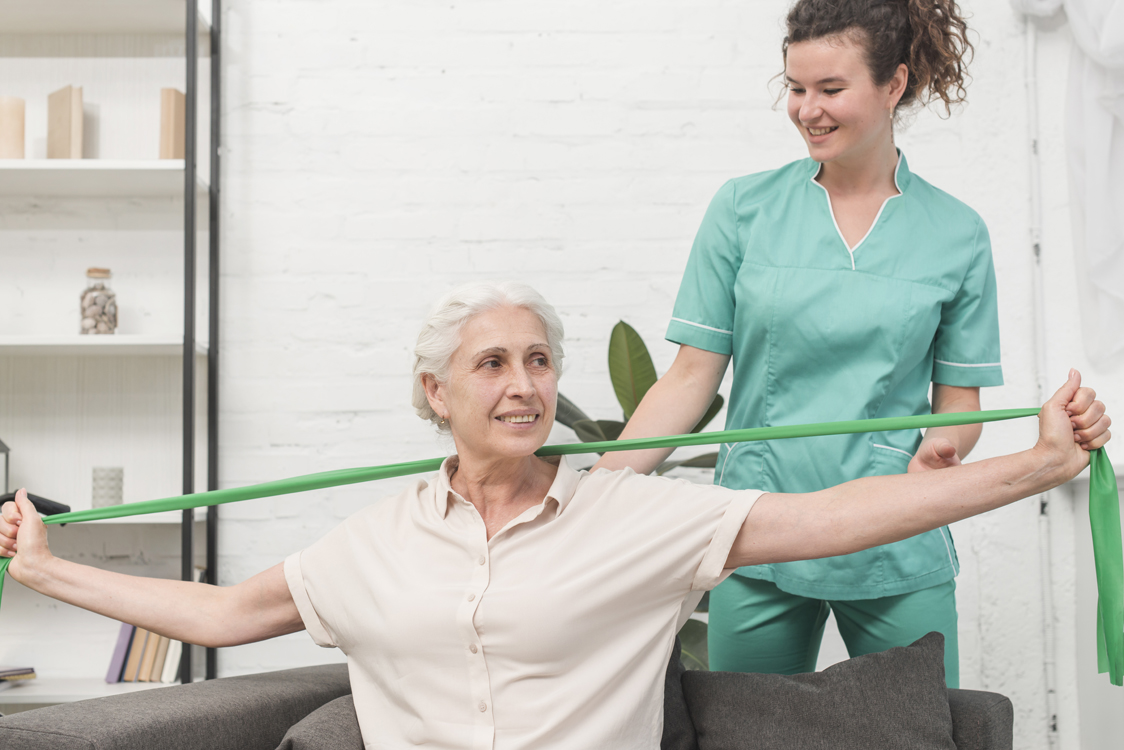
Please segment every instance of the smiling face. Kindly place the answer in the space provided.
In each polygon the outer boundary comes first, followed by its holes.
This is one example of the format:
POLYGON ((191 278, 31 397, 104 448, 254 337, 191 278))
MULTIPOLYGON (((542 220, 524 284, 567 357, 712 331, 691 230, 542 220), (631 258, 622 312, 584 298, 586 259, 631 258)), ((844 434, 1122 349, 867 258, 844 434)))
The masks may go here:
POLYGON ((863 47, 848 36, 838 36, 791 43, 787 48, 785 76, 789 92, 787 107, 788 115, 805 140, 811 157, 818 162, 849 166, 876 157, 887 149, 892 149, 892 115, 907 82, 908 69, 902 64, 887 85, 878 86, 871 78, 863 47))
POLYGON ((546 333, 538 316, 524 308, 504 306, 478 314, 467 322, 461 332, 461 341, 453 357, 447 381, 439 384, 432 376, 426 376, 426 394, 433 409, 448 421, 462 462, 468 460, 490 461, 529 456, 546 442, 555 416, 557 389, 557 373, 546 333))

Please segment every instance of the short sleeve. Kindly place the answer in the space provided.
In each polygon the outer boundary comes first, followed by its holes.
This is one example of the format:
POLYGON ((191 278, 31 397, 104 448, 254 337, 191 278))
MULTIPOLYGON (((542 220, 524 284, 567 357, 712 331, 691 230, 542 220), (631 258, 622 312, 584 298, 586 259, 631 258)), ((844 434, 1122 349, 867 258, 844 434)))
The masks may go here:
POLYGON ((764 493, 756 490, 740 490, 730 503, 705 552, 692 582, 692 591, 709 591, 715 587, 733 572, 737 568, 727 568, 725 565, 737 536, 757 499, 764 493))
POLYGON ((284 565, 284 572, 286 581, 305 628, 317 645, 328 648, 337 646, 338 644, 318 615, 309 595, 302 568, 301 557, 304 552, 297 552, 286 558, 284 565))
POLYGON ((988 231, 982 220, 978 220, 972 260, 962 283, 954 298, 943 306, 934 344, 933 382, 946 385, 963 387, 996 386, 1003 384, 1001 366, 996 279, 988 231))
POLYGON ((733 351, 732 341, 735 312, 734 286, 743 255, 738 238, 735 208, 736 184, 732 179, 722 187, 711 201, 695 239, 679 290, 666 336, 667 340, 721 354, 730 355, 733 351))

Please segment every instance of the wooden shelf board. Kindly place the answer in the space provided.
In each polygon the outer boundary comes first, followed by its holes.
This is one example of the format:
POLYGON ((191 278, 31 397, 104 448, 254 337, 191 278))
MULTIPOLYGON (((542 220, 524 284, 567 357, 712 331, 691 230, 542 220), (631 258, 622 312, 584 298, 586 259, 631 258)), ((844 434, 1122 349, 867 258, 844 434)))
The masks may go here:
MULTIPOLYGON (((0 28, 6 33, 31 34, 180 33, 184 33, 186 22, 186 4, 183 0, 62 0, 6 0, 0 7, 0 28)), ((210 26, 211 4, 208 0, 198 2, 201 27, 205 32, 210 26)))
MULTIPOLYGON (((184 160, 176 159, 156 160, 40 159, 2 159, 0 163, 0 196, 76 196, 121 197, 179 196, 183 194, 184 160)), ((197 191, 202 192, 208 191, 208 186, 197 178, 197 191)))
POLYGON ((116 695, 170 686, 164 683, 121 683, 109 684, 98 678, 54 678, 38 677, 30 680, 24 680, 10 688, 0 691, 0 705, 55 704, 116 695))
MULTIPOLYGON (((167 336, 133 334, 85 335, 74 334, 54 336, 0 335, 0 355, 120 355, 143 356, 177 356, 182 354, 182 338, 167 336)), ((205 356, 207 352, 207 343, 196 341, 196 356, 205 356)))

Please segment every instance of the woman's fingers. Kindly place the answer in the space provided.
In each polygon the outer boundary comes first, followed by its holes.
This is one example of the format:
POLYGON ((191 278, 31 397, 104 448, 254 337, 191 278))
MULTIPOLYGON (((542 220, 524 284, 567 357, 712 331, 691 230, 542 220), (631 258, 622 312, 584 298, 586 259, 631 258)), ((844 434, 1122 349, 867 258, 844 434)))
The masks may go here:
POLYGON ((1079 430, 1086 429, 1095 424, 1106 411, 1105 403, 1095 400, 1091 400, 1078 406, 1076 400, 1067 406, 1067 410, 1070 415, 1070 420, 1074 430, 1079 430))
POLYGON ((1079 440, 1080 447, 1087 450, 1094 450, 1103 446, 1111 439, 1111 433, 1109 429, 1111 422, 1111 418, 1104 414, 1093 427, 1075 434, 1075 438, 1079 440), (1083 435, 1088 435, 1084 437, 1078 437, 1083 435))
POLYGON ((9 557, 15 554, 16 548, 16 540, 22 515, 16 502, 12 501, 0 505, 0 554, 9 557))
POLYGON ((1081 387, 1075 393, 1070 403, 1066 405, 1066 410, 1071 416, 1079 414, 1087 410, 1094 401, 1096 397, 1095 391, 1091 388, 1085 387, 1081 387))

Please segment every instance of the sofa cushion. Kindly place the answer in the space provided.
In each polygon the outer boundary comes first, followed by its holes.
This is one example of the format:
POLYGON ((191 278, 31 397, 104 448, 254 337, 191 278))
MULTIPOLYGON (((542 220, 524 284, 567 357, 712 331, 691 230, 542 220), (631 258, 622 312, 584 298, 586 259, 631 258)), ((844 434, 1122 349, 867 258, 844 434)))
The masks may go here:
POLYGON ((688 671, 682 677, 686 699, 697 734, 700 750, 792 750, 877 750, 881 748, 915 748, 919 750, 956 750, 943 668, 944 637, 934 631, 909 646, 853 658, 816 673, 781 675, 688 671))
POLYGON ((329 702, 312 712, 288 730, 277 750, 363 750, 364 746, 354 707, 353 696, 349 694, 329 702))
POLYGON ((1013 705, 1006 696, 990 692, 958 689, 949 689, 948 694, 949 705, 953 716, 953 737, 958 750, 1010 750, 1013 746, 1013 705))

